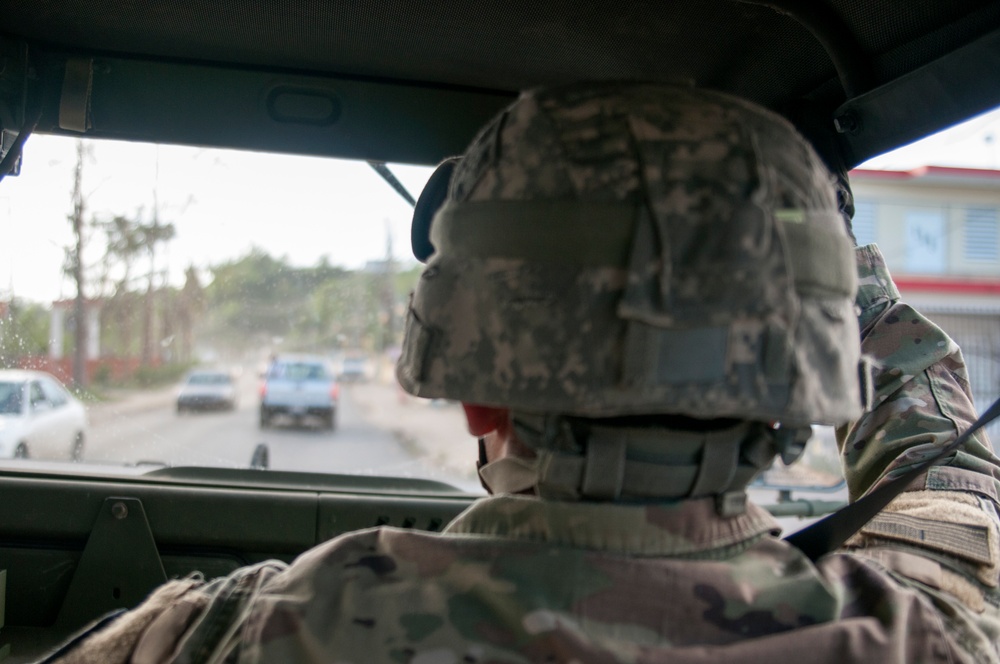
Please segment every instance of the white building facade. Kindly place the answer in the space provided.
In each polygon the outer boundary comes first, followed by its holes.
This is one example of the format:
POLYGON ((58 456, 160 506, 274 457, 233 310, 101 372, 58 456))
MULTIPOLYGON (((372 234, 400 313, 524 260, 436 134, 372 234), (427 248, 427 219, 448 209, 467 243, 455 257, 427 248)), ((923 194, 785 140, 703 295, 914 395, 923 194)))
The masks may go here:
MULTIPOLYGON (((856 207, 854 227, 859 244, 878 243, 904 299, 941 325, 962 347, 969 368, 971 387, 980 412, 1000 396, 1000 171, 928 166, 905 171, 854 170, 851 175, 856 207)), ((992 440, 1000 440, 1000 424, 990 426, 992 440)))

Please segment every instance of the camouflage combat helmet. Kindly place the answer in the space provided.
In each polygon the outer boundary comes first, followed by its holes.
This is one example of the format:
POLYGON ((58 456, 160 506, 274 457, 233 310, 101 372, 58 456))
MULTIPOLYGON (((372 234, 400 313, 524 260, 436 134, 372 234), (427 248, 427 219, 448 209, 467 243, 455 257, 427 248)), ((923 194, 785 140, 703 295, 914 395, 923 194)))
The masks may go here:
POLYGON ((412 297, 397 378, 410 394, 507 407, 522 412, 600 418, 633 415, 677 414, 700 418, 732 418, 800 427, 813 423, 841 424, 861 415, 859 332, 853 308, 856 278, 852 249, 839 215, 831 176, 806 141, 783 118, 735 97, 689 88, 650 84, 588 84, 526 92, 481 132, 455 169, 445 202, 434 218, 430 236, 435 250, 412 297))

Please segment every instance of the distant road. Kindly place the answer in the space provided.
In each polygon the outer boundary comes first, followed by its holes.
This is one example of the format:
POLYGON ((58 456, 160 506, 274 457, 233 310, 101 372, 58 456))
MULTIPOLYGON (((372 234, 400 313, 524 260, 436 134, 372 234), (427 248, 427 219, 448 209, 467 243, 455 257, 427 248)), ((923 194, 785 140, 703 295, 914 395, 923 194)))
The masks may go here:
POLYGON ((274 470, 395 476, 435 479, 470 489, 467 477, 461 478, 429 460, 418 458, 412 445, 403 445, 393 431, 399 431, 400 422, 368 415, 366 421, 349 385, 342 388, 335 431, 310 427, 276 426, 261 430, 258 425, 258 402, 253 379, 244 379, 238 408, 234 411, 177 414, 171 391, 133 396, 131 402, 108 403, 91 406, 90 426, 84 454, 84 462, 121 464, 158 463, 181 466, 248 467, 257 443, 266 442, 269 448, 270 468, 274 470))

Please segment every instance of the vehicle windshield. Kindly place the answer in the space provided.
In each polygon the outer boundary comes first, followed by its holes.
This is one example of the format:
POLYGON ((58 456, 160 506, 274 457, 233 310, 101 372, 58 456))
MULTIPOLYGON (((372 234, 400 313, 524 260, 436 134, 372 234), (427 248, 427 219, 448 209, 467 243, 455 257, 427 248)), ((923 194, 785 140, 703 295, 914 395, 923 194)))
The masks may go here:
MULTIPOLYGON (((408 248, 412 207, 366 162, 223 150, 33 135, 26 143, 20 176, 6 178, 0 189, 0 217, 5 239, 0 254, 0 369, 31 368, 48 372, 67 384, 88 409, 84 464, 249 467, 258 443, 267 443, 271 470, 358 474, 439 480, 465 490, 482 491, 475 475, 476 443, 466 430, 458 403, 418 400, 402 393, 394 382, 394 363, 399 353, 407 300, 421 269, 408 248), (178 388, 223 386, 232 381, 234 392, 188 391, 178 388), (272 377, 302 383, 285 394, 272 377), (265 402, 275 416, 260 421, 265 402)), ((419 194, 432 168, 390 163, 389 168, 412 194, 419 194)), ((33 463, 48 457, 28 450, 33 463)))
POLYGON ((23 384, 11 382, 0 382, 0 415, 6 415, 21 414, 22 402, 23 384))
MULTIPOLYGON (((124 466, 140 464, 248 468, 259 443, 267 443, 270 470, 433 479, 473 492, 482 491, 475 473, 476 441, 467 431, 460 403, 418 399, 405 394, 394 380, 408 298, 421 272, 409 249, 410 205, 366 162, 35 135, 26 142, 20 176, 6 178, 0 188, 0 219, 5 239, 0 250, 0 370, 31 368, 55 375, 86 406, 87 418, 82 463, 124 466), (233 380, 234 390, 183 391, 183 385, 221 385, 233 380)), ((952 143, 907 160, 889 155, 852 173, 857 211, 854 226, 859 242, 877 241, 904 294, 961 343, 969 364, 971 389, 981 410, 1000 392, 1000 147, 992 132, 1000 126, 996 113, 956 130, 975 144, 961 154, 976 156, 959 164, 952 143)), ((432 168, 390 163, 390 169, 414 196, 420 192, 432 168)), ((17 412, 20 396, 10 383, 0 383, 0 413, 17 412)), ((836 454, 818 454, 823 472, 836 465, 836 454)), ((832 434, 816 436, 832 446, 832 434)))

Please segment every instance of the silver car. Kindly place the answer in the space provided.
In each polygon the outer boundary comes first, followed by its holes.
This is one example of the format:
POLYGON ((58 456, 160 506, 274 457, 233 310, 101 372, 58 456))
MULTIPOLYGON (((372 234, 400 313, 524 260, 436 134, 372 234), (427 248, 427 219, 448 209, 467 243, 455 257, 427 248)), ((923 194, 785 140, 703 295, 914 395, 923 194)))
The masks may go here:
POLYGON ((37 458, 82 460, 87 427, 86 409, 54 376, 40 371, 16 370, 0 370, 0 458, 37 458))
POLYGON ((237 405, 237 391, 235 378, 230 372, 221 370, 195 370, 188 374, 179 389, 176 402, 176 409, 178 414, 188 411, 213 409, 220 410, 234 410, 237 405))

